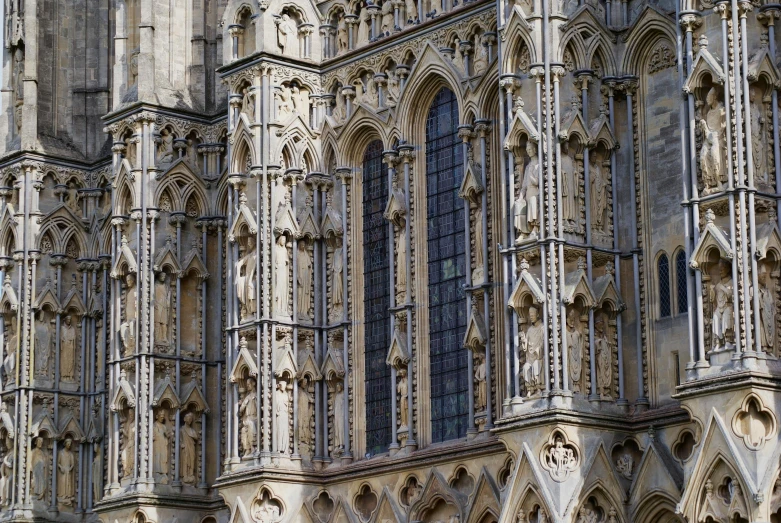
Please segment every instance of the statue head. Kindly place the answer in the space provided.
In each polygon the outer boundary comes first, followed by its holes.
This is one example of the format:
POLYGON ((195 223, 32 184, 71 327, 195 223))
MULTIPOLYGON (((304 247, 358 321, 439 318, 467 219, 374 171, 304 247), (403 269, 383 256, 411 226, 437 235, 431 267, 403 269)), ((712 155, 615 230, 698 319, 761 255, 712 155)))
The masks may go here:
POLYGON ((537 156, 537 144, 530 140, 528 142, 527 140, 526 150, 529 157, 532 158, 537 156))
POLYGON ((342 392, 343 388, 343 385, 341 381, 337 381, 335 387, 336 392, 338 393, 342 392))
POLYGON ((135 277, 134 273, 128 273, 126 276, 126 286, 129 287, 133 287, 135 284, 135 277))
POLYGON ((538 319, 538 311, 536 307, 532 306, 530 306, 528 311, 529 321, 532 323, 536 323, 538 319))
POLYGON ((166 416, 164 411, 161 409, 162 410, 158 411, 156 418, 160 423, 164 423, 165 421, 166 416))
POLYGON ((255 247, 255 236, 251 235, 247 237, 247 250, 253 250, 255 247))
POLYGON ((41 437, 36 437, 35 442, 35 447, 39 449, 43 447, 43 438, 41 437))
POLYGON ((574 309, 570 309, 567 315, 567 319, 566 322, 568 327, 573 328, 576 322, 577 314, 578 316, 578 312, 577 310, 573 308, 574 309))
POLYGON ((70 449, 72 445, 72 440, 71 438, 67 438, 64 443, 64 445, 66 449, 70 449))
POLYGON ((286 388, 287 383, 286 382, 284 379, 281 379, 277 381, 277 389, 284 392, 286 388))
POLYGON ((718 101, 718 94, 714 86, 708 92, 706 96, 706 101, 709 106, 714 107, 717 105, 718 101))
POLYGON ((729 265, 725 263, 721 263, 720 266, 720 276, 722 280, 726 279, 728 277, 729 273, 729 265))
POLYGON ((184 417, 184 421, 186 425, 190 426, 193 423, 194 417, 192 412, 187 412, 184 417))
POLYGON ((165 283, 166 281, 166 275, 164 271, 161 271, 157 276, 159 282, 161 283, 165 283))
POLYGON ((70 326, 72 321, 71 318, 71 316, 67 315, 69 316, 65 316, 64 321, 66 326, 70 326))
POLYGON ((250 377, 246 379, 246 389, 254 391, 256 387, 256 381, 254 378, 250 377))

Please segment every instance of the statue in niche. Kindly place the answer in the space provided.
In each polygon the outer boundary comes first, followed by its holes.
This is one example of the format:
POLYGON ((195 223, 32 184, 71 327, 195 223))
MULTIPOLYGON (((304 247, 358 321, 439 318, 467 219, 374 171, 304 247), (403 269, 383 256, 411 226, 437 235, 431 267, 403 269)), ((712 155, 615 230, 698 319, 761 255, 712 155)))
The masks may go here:
POLYGON ((342 311, 344 301, 343 276, 344 259, 343 258, 343 245, 340 245, 333 250, 331 269, 332 273, 331 278, 331 317, 334 319, 338 318, 342 311))
POLYGON ((603 172, 600 158, 595 151, 590 157, 590 164, 591 204, 592 226, 599 231, 604 231, 606 224, 606 215, 608 194, 607 193, 608 181, 603 172))
POLYGON ((93 503, 97 503, 101 498, 102 491, 101 484, 103 477, 103 471, 102 448, 99 443, 94 443, 93 448, 93 460, 91 465, 92 473, 92 485, 93 503))
POLYGON ((599 519, 597 512, 590 508, 585 506, 580 509, 578 517, 576 523, 598 523, 599 519))
POLYGON ((293 105, 293 109, 301 115, 307 121, 309 117, 309 93, 307 89, 301 88, 294 84, 291 86, 291 100, 293 105))
POLYGON ((389 35, 394 29, 394 8, 392 4, 392 0, 383 0, 381 7, 381 24, 380 26, 382 35, 389 35))
POLYGON ((519 197, 514 204, 514 224, 516 229, 520 233, 515 242, 520 243, 528 237, 536 236, 539 222, 538 200, 539 194, 539 163, 537 153, 537 145, 530 140, 527 144, 526 149, 530 159, 524 170, 523 178, 519 197))
POLYGON ((242 99, 241 112, 247 115, 250 121, 254 121, 255 115, 255 98, 253 94, 246 87, 242 89, 242 99))
MULTIPOLYGON (((35 374, 48 379, 50 368, 50 357, 52 350, 52 339, 50 325, 47 324, 46 315, 44 311, 40 311, 35 315, 37 316, 34 327, 36 355, 35 370, 35 374)), ((61 327, 62 332, 64 333, 63 327, 61 327)), ((75 359, 75 351, 73 355, 75 359)))
POLYGON ((400 82, 398 77, 394 71, 386 70, 385 72, 388 78, 385 95, 385 104, 387 107, 392 108, 397 106, 400 94, 400 82))
POLYGON ((21 131, 22 121, 22 109, 24 101, 24 52, 21 48, 17 48, 14 52, 14 78, 13 82, 14 96, 15 100, 14 101, 14 121, 17 132, 21 131))
POLYGON ((601 400, 610 400, 612 396, 611 392, 613 379, 612 348, 607 336, 607 327, 603 321, 600 321, 595 324, 595 342, 597 385, 598 392, 601 400))
POLYGON ((312 304, 312 279, 313 269, 312 258, 309 252, 308 246, 305 241, 300 241, 298 245, 298 295, 298 315, 301 320, 309 320, 310 316, 309 312, 312 304))
POLYGON ((276 95, 279 100, 277 112, 278 118, 280 120, 292 114, 293 110, 293 95, 290 87, 284 84, 280 86, 280 88, 276 95))
POLYGON ((475 47, 473 70, 475 76, 481 76, 486 72, 489 66, 488 59, 488 46, 481 43, 479 36, 478 38, 475 47))
POLYGON ((123 447, 121 451, 121 460, 123 468, 123 477, 130 477, 133 475, 135 463, 135 446, 136 442, 135 438, 136 434, 135 429, 135 413, 133 409, 128 409, 127 415, 124 420, 122 429, 123 443, 123 447))
POLYGON ((557 434, 553 444, 548 449, 545 454, 545 464, 550 471, 553 478, 559 481, 565 479, 571 471, 575 470, 577 466, 577 461, 572 448, 564 444, 564 440, 562 436, 557 434))
POLYGON ((712 324, 711 323, 712 335, 712 350, 717 351, 727 348, 727 334, 732 331, 733 321, 733 305, 732 301, 733 287, 731 275, 729 273, 730 268, 729 264, 724 263, 720 263, 719 267, 720 277, 719 282, 715 285, 711 283, 709 291, 709 300, 713 309, 712 324))
POLYGON ((334 96, 334 106, 331 115, 337 122, 341 122, 346 116, 346 109, 345 107, 344 96, 339 89, 334 96))
POLYGON ((347 51, 349 47, 349 34, 346 20, 344 16, 340 16, 337 26, 337 53, 339 54, 343 53, 347 51))
POLYGON ((161 271, 157 276, 157 280, 154 286, 154 309, 155 337, 158 344, 169 345, 170 341, 170 331, 171 289, 166 277, 166 273, 161 271))
POLYGON ((749 88, 752 152, 752 156, 755 180, 764 185, 769 185, 769 180, 768 163, 766 154, 767 148, 766 138, 767 134, 766 120, 764 112, 764 105, 761 100, 757 104, 757 87, 753 86, 749 88))
POLYGON ((129 273, 126 277, 125 306, 124 311, 124 320, 120 325, 120 336, 124 350, 124 355, 129 355, 136 352, 136 311, 138 302, 137 289, 135 285, 135 274, 129 273))
POLYGON ((58 454, 57 467, 58 471, 57 498, 58 503, 67 506, 72 506, 74 502, 76 494, 76 457, 74 453, 71 449, 73 441, 69 438, 65 440, 64 445, 58 454))
POLYGON ((72 323, 72 317, 69 315, 64 317, 64 321, 60 328, 61 332, 60 341, 60 377, 63 381, 70 382, 74 382, 76 378, 77 342, 78 337, 75 326, 72 323))
POLYGON ((81 197, 78 191, 78 186, 72 181, 67 184, 67 205, 75 214, 79 215, 81 212, 81 208, 79 202, 81 197))
POLYGON ((251 318, 256 312, 256 298, 255 283, 257 271, 257 252, 255 246, 255 240, 254 236, 247 236, 247 243, 244 254, 237 262, 235 268, 235 278, 236 292, 240 304, 241 318, 251 318))
POLYGON ((563 215, 563 219, 573 225, 577 224, 579 217, 579 183, 575 162, 569 152, 569 144, 566 140, 562 145, 561 165, 562 179, 563 215))
POLYGON ((634 461, 630 454, 623 454, 617 459, 616 466, 616 470, 626 479, 632 481, 634 461))
POLYGON ((407 286, 407 267, 408 249, 406 228, 403 224, 397 228, 396 249, 396 263, 397 271, 396 278, 397 296, 402 295, 406 296, 407 286))
MULTIPOLYGON (((200 169, 198 160, 198 156, 197 145, 194 139, 188 138, 186 142, 187 143, 186 156, 186 160, 193 170, 199 173, 200 169)), ((193 206, 193 214, 197 217, 197 207, 193 206)), ((190 215, 191 213, 190 209, 188 209, 186 214, 190 215)), ((188 203, 193 202, 194 204, 194 200, 191 199, 188 203)))
POLYGON ((403 368, 399 368, 397 375, 397 380, 396 391, 399 397, 399 420, 400 424, 399 429, 404 429, 408 428, 408 417, 409 419, 408 397, 407 370, 403 368))
POLYGON ((290 262, 286 238, 284 234, 280 234, 276 241, 273 252, 275 274, 274 289, 274 309, 278 316, 289 316, 289 292, 290 262))
POLYGON ((161 484, 168 484, 169 478, 169 462, 171 429, 166 423, 166 413, 162 408, 157 413, 153 428, 153 467, 155 480, 161 484))
POLYGON ((454 67, 459 71, 465 73, 464 54, 460 49, 460 42, 462 41, 455 37, 452 49, 454 50, 451 57, 454 67))
POLYGON ((15 331, 15 321, 5 321, 5 335, 3 368, 5 377, 5 383, 7 384, 11 383, 14 378, 14 374, 16 363, 16 353, 18 341, 15 331))
POLYGON ((339 381, 337 381, 331 399, 333 407, 333 448, 335 452, 344 449, 344 421, 345 405, 343 389, 343 384, 339 381))
POLYGON ((298 411, 298 433, 300 445, 305 446, 308 452, 311 452, 313 445, 312 430, 311 426, 314 413, 314 400, 310 390, 310 382, 308 377, 303 377, 298 390, 298 398, 299 402, 298 411))
POLYGON ((277 380, 277 388, 275 392, 275 414, 274 418, 275 426, 275 430, 278 452, 283 455, 288 454, 289 447, 290 431, 289 427, 290 419, 289 411, 290 405, 289 396, 287 390, 287 382, 283 379, 277 380))
POLYGON ((366 86, 366 90, 363 95, 363 103, 375 109, 379 106, 379 96, 377 84, 372 77, 367 79, 366 86))
POLYGON ((522 369, 524 381, 527 393, 527 397, 542 391, 544 384, 542 381, 542 363, 543 347, 545 332, 536 307, 530 306, 528 312, 529 326, 525 332, 521 331, 519 334, 520 343, 519 348, 525 356, 525 362, 522 369))
POLYGON ((768 281, 769 276, 767 272, 759 272, 758 276, 760 311, 760 336, 761 346, 767 353, 774 353, 776 334, 776 316, 777 312, 775 302, 775 290, 770 288, 774 286, 772 280, 769 286, 768 281))
POLYGON ((254 454, 257 432, 257 401, 256 382, 254 378, 250 377, 246 379, 246 393, 239 405, 239 417, 241 421, 241 443, 243 451, 242 457, 250 457, 254 454))
POLYGON ((161 139, 158 151, 159 163, 165 164, 173 162, 175 158, 175 154, 173 146, 174 136, 172 132, 167 129, 163 129, 161 132, 161 139))
POLYGON ((481 353, 477 353, 477 359, 478 363, 475 369, 476 392, 475 407, 475 412, 480 412, 486 409, 487 403, 487 391, 485 355, 481 353))
POLYGON ((700 154, 700 164, 702 175, 703 191, 705 195, 721 191, 723 182, 726 178, 725 160, 726 152, 726 114, 724 106, 719 99, 715 88, 711 88, 706 95, 706 105, 703 109, 705 115, 699 122, 701 131, 703 136, 700 154))
POLYGON ((0 506, 6 506, 10 505, 12 498, 13 472, 14 459, 13 452, 9 448, 0 463, 0 506))
POLYGON ((405 12, 408 23, 414 23, 418 18, 417 0, 405 0, 405 12))
POLYGON ((356 47, 359 47, 368 43, 370 39, 371 23, 371 17, 366 5, 363 5, 358 13, 359 19, 356 40, 356 47))
POLYGON ((294 37, 298 31, 295 23, 286 12, 278 18, 274 21, 277 27, 277 43, 280 50, 281 54, 290 54, 290 48, 289 44, 292 36, 294 37))
POLYGON ((484 279, 485 269, 483 247, 484 242, 483 229, 483 218, 482 205, 478 203, 475 208, 473 217, 474 231, 474 246, 473 248, 475 269, 472 274, 472 284, 477 285, 484 279))
POLYGON ((31 492, 34 499, 41 500, 45 500, 48 493, 49 481, 47 480, 48 464, 48 452, 44 447, 44 440, 41 436, 34 439, 34 445, 30 455, 30 464, 32 472, 31 483, 31 492))
POLYGON ((193 427, 194 419, 194 414, 188 411, 183 418, 184 423, 181 428, 181 453, 180 457, 181 461, 182 476, 182 480, 185 484, 194 485, 196 480, 197 466, 197 450, 196 446, 200 438, 197 430, 193 427))
POLYGON ((572 390, 575 393, 585 393, 582 377, 584 338, 583 334, 579 331, 579 313, 575 308, 569 310, 566 321, 567 339, 567 343, 569 359, 568 364, 572 390))

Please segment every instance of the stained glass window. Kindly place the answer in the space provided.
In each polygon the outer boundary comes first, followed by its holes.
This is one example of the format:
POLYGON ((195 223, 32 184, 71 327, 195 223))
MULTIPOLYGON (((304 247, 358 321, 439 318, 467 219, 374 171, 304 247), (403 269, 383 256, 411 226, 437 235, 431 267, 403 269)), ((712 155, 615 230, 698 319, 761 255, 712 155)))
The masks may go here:
POLYGON ((687 313, 688 309, 687 280, 687 271, 686 254, 682 249, 676 256, 676 268, 675 266, 676 274, 677 310, 679 314, 683 314, 687 313))
POLYGON ((660 317, 664 318, 671 316, 671 304, 669 262, 668 256, 666 254, 662 254, 658 260, 659 301, 659 307, 660 317))
POLYGON ((383 148, 381 140, 370 142, 363 159, 363 235, 364 257, 364 305, 365 317, 364 344, 365 366, 366 422, 366 451, 375 454, 385 451, 391 439, 391 395, 390 370, 385 360, 390 340, 390 322, 389 318, 390 294, 388 222, 383 218, 388 192, 387 171, 383 168, 382 157, 383 148))
POLYGON ((463 348, 462 342, 466 325, 465 281, 465 265, 464 206, 457 193, 463 176, 461 142, 457 135, 458 120, 458 103, 452 92, 444 87, 437 95, 429 111, 426 123, 426 159, 429 323, 430 348, 432 441, 436 442, 465 437, 468 411, 468 351, 463 348))

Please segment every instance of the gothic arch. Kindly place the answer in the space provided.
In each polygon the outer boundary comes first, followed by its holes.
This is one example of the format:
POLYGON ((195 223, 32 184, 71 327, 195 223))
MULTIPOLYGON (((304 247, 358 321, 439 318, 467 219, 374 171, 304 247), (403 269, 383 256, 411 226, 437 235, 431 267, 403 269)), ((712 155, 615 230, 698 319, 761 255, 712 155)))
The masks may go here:
POLYGON ((682 523, 680 517, 676 515, 676 507, 678 500, 674 499, 667 493, 663 491, 656 491, 646 495, 641 503, 633 512, 631 520, 636 523, 682 523))
POLYGON ((513 10, 504 33, 510 35, 506 47, 505 55, 511 58, 504 63, 503 74, 517 74, 518 70, 521 65, 520 60, 523 55, 524 48, 528 53, 528 65, 536 62, 536 55, 534 43, 530 35, 527 23, 521 17, 516 10, 513 10))
POLYGON ((231 158, 230 173, 246 173, 247 162, 251 165, 257 164, 257 156, 253 147, 251 134, 244 128, 243 121, 240 121, 233 135, 233 147, 231 151, 231 158))
POLYGON ((339 139, 341 146, 336 149, 340 155, 337 159, 337 165, 354 165, 360 162, 363 157, 364 152, 368 144, 377 139, 382 141, 384 149, 388 149, 388 142, 383 123, 379 121, 375 115, 360 108, 356 113, 355 118, 351 118, 342 130, 339 139))
POLYGON ((626 50, 621 63, 621 71, 628 74, 639 75, 643 70, 649 58, 649 52, 658 42, 659 38, 664 38, 670 43, 675 42, 676 38, 674 22, 665 17, 650 7, 643 12, 634 25, 627 38, 626 50))

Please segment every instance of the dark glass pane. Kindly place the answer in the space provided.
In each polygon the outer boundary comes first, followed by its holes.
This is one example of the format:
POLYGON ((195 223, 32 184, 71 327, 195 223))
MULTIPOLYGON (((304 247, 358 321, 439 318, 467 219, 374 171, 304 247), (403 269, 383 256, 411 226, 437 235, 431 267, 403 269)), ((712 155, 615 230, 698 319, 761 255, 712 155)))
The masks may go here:
POLYGON ((456 98, 450 90, 442 89, 437 95, 428 114, 426 130, 426 171, 428 232, 429 305, 432 441, 437 442, 466 437, 468 406, 468 351, 461 346, 466 325, 465 276, 464 216, 463 201, 458 196, 458 190, 463 174, 461 143, 457 136, 458 110, 456 98))
POLYGON ((663 255, 659 258, 658 265, 659 293, 660 307, 660 317, 669 317, 671 314, 671 306, 670 302, 671 298, 670 289, 669 261, 667 255, 663 255))
POLYGON ((681 314, 687 313, 688 309, 687 280, 687 269, 686 256, 684 251, 679 251, 676 257, 676 275, 677 295, 678 313, 681 314))
POLYGON ((391 439, 391 395, 390 370, 385 361, 387 349, 390 343, 390 323, 388 310, 390 306, 390 289, 388 223, 383 217, 388 193, 387 171, 382 166, 382 141, 374 141, 366 149, 363 164, 363 217, 365 333, 364 337, 366 413, 366 450, 374 454, 386 451, 391 439))

